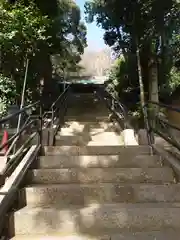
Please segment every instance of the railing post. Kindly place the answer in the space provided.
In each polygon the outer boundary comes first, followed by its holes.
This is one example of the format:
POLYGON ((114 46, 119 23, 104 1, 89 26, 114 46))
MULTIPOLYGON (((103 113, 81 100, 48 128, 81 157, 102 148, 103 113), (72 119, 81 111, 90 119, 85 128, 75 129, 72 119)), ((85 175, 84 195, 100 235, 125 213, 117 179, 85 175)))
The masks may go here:
POLYGON ((148 113, 149 108, 148 110, 147 105, 146 103, 143 108, 144 109, 143 112, 144 116, 145 126, 147 133, 148 144, 151 145, 154 143, 154 139, 153 132, 151 130, 151 121, 150 117, 152 116, 148 113))
POLYGON ((112 97, 112 109, 114 112, 115 108, 115 101, 112 97))
POLYGON ((53 128, 54 122, 54 107, 52 107, 51 111, 52 109, 51 116, 51 128, 53 128))
MULTIPOLYGON (((38 142, 42 149, 42 137, 43 121, 43 92, 44 84, 44 80, 43 78, 40 82, 40 98, 39 113, 39 125, 38 123, 39 127, 38 131, 39 133, 39 142, 38 142)), ((40 150, 41 152, 41 149, 40 150)))
POLYGON ((39 139, 38 143, 42 148, 42 133, 43 125, 42 110, 42 101, 40 101, 39 112, 39 125, 38 123, 39 127, 39 132, 38 130, 39 134, 39 139))

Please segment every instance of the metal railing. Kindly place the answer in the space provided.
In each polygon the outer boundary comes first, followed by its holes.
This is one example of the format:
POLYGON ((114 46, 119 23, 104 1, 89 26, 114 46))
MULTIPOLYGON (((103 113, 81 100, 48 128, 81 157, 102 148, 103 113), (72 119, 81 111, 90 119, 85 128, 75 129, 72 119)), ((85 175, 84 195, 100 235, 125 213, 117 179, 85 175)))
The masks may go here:
POLYGON ((170 111, 175 112, 180 114, 180 109, 169 105, 164 104, 151 101, 150 101, 145 104, 145 110, 147 114, 147 121, 146 125, 147 133, 150 145, 153 145, 155 142, 155 136, 159 136, 165 140, 168 143, 177 149, 180 150, 180 127, 170 123, 167 119, 165 113, 164 115, 164 111, 170 111), (178 137, 178 132, 179 134, 179 140, 178 137))
POLYGON ((57 115, 58 116, 58 120, 61 121, 65 119, 63 119, 66 113, 67 107, 67 98, 70 87, 70 85, 68 85, 66 89, 64 91, 57 99, 52 105, 51 108, 51 123, 52 127, 53 125, 57 119, 57 115))
POLYGON ((119 123, 123 129, 132 128, 132 126, 131 126, 128 114, 128 112, 125 106, 116 98, 103 87, 99 87, 97 92, 100 98, 105 101, 105 102, 107 106, 114 115, 119 123))
POLYGON ((56 119, 57 121, 58 119, 62 121, 66 113, 67 107, 67 99, 70 88, 69 84, 67 87, 58 97, 53 103, 48 111, 43 114, 43 118, 45 123, 45 127, 53 127, 54 123, 56 123, 56 119))
MULTIPOLYGON (((46 129, 48 123, 48 128, 53 128, 56 122, 58 127, 59 122, 62 122, 67 108, 67 99, 69 87, 65 89, 65 90, 57 99, 52 105, 49 111, 42 114, 42 106, 41 101, 39 101, 23 108, 15 113, 1 119, 0 124, 8 123, 8 121, 21 114, 25 114, 28 115, 27 120, 24 123, 20 128, 7 142, 0 145, 0 150, 3 150, 5 146, 10 146, 9 151, 3 156, 7 159, 4 167, 0 174, 0 182, 3 186, 0 186, 0 237, 1 233, 3 224, 2 222, 6 214, 9 210, 13 204, 13 199, 16 194, 19 187, 27 171, 34 159, 36 159, 38 155, 41 150, 42 144, 42 137, 43 129, 46 129), (30 114, 29 116, 26 111, 32 110, 36 112, 36 115, 30 114), (4 179, 4 183, 1 182, 2 178, 4 179), (15 145, 15 151, 13 152, 14 147, 15 145)), ((3 130, 9 130, 5 128, 0 130, 3 130)))
MULTIPOLYGON (((39 110, 39 113, 42 111, 40 110, 41 106, 40 101, 39 101, 27 106, 26 106, 20 110, 8 116, 3 118, 0 120, 0 124, 3 124, 8 122, 8 121, 21 114, 26 114, 27 116, 27 119, 21 128, 14 134, 10 138, 7 142, 1 144, 0 147, 0 151, 1 151, 7 146, 9 147, 8 151, 3 155, 8 158, 7 159, 7 163, 5 167, 1 173, 5 176, 3 177, 8 177, 17 165, 21 157, 23 156, 30 146, 30 142, 37 136, 38 143, 40 146, 41 142, 42 132, 42 116, 39 114, 39 118, 31 119, 31 115, 29 115, 28 116, 27 111, 32 110, 39 110), (26 134, 30 135, 29 136, 28 138, 26 134)), ((5 128, 1 130, 5 130, 7 131, 9 130, 5 128)))

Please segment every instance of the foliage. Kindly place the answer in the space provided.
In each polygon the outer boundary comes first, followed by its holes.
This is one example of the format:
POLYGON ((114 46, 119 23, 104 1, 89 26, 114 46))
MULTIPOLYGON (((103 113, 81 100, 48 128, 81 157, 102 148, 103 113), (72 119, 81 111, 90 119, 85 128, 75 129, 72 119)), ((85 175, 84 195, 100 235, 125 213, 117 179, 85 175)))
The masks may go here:
POLYGON ((116 88, 122 101, 129 105, 130 101, 132 102, 131 106, 134 106, 138 108, 140 90, 138 80, 138 67, 140 67, 144 86, 146 99, 148 99, 150 92, 150 88, 149 87, 154 73, 158 72, 157 78, 158 80, 160 93, 163 93, 162 89, 167 88, 166 94, 170 95, 179 83, 179 74, 177 70, 180 65, 179 57, 180 55, 179 47, 180 33, 180 2, 173 0, 162 1, 156 0, 115 0, 111 1, 103 0, 90 0, 86 2, 86 20, 89 22, 96 21, 97 25, 104 29, 105 32, 104 37, 106 44, 114 48, 114 49, 119 56, 123 54, 125 61, 126 70, 127 72, 124 78, 124 69, 121 69, 121 61, 119 64, 119 68, 113 69, 113 73, 110 74, 110 81, 118 81, 118 86, 116 83, 116 88), (138 66, 137 55, 138 49, 140 53, 140 66, 138 66), (176 64, 176 72, 171 68, 176 64))
POLYGON ((125 78, 127 73, 127 68, 124 57, 122 55, 120 58, 116 59, 116 60, 113 65, 111 69, 110 70, 108 80, 108 89, 112 94, 117 96, 118 94, 118 89, 120 86, 119 84, 123 82, 123 80, 121 81, 119 80, 125 78))
POLYGON ((86 29, 84 25, 80 20, 80 11, 74 1, 54 0, 50 2, 46 1, 35 0, 31 1, 27 0, 18 0, 10 1, 2 0, 0 3, 0 29, 1 27, 0 40, 1 58, 0 73, 5 77, 15 82, 14 94, 12 95, 16 97, 17 102, 19 102, 21 93, 25 70, 27 57, 30 61, 28 72, 28 80, 27 84, 28 100, 39 96, 39 87, 40 79, 44 79, 44 90, 49 90, 49 86, 53 85, 52 78, 52 65, 51 56, 59 56, 57 64, 61 73, 65 72, 61 70, 75 68, 86 45, 86 29))
POLYGON ((12 54, 15 56, 23 54, 25 58, 30 56, 36 53, 36 51, 39 51, 41 46, 49 43, 48 41, 51 37, 46 35, 46 31, 50 24, 50 20, 46 16, 42 16, 36 6, 32 5, 26 7, 18 3, 11 7, 5 8, 6 5, 1 2, 0 9, 0 25, 1 29, 0 40, 1 47, 4 51, 6 55, 12 54))
POLYGON ((1 73, 0 78, 0 116, 1 116, 6 112, 6 108, 8 104, 15 104, 14 100, 15 98, 15 93, 14 88, 15 90, 15 83, 12 81, 13 80, 7 77, 4 77, 1 73))
MULTIPOLYGON (((180 86, 180 72, 176 67, 172 67, 172 68, 169 74, 168 79, 168 80, 165 84, 161 85, 160 90, 162 97, 167 98, 168 96, 171 97, 173 93, 177 92, 176 91, 180 86)), ((166 101, 167 103, 169 102, 167 101, 166 101)))

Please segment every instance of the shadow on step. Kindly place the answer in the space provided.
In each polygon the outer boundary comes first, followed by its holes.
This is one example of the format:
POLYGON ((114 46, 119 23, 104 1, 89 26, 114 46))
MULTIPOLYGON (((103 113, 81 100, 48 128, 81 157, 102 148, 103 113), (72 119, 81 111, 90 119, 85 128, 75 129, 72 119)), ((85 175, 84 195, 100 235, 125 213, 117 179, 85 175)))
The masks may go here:
POLYGON ((116 124, 108 121, 100 122, 92 123, 94 122, 83 122, 73 121, 69 124, 66 124, 62 131, 62 136, 60 132, 59 134, 56 138, 56 145, 75 145, 84 146, 88 145, 93 142, 101 143, 107 145, 122 145, 123 143, 122 137, 120 135, 121 131, 120 127, 116 124))
MULTIPOLYGON (((121 181, 114 180, 110 187, 105 187, 97 181, 100 179, 103 183, 103 173, 102 171, 89 178, 85 170, 81 169, 81 174, 73 174, 70 171, 70 175, 64 174, 54 171, 48 182, 48 173, 44 175, 39 176, 39 180, 32 185, 22 190, 20 198, 24 200, 20 204, 28 204, 26 207, 15 213, 15 218, 11 215, 11 234, 15 233, 18 235, 31 235, 35 234, 39 235, 62 234, 72 234, 74 233, 87 236, 87 239, 91 239, 90 237, 101 235, 114 233, 122 231, 127 232, 133 232, 150 229, 154 230, 158 230, 162 227, 180 227, 178 219, 180 211, 175 208, 169 209, 161 203, 155 207, 153 204, 142 205, 137 203, 135 208, 133 204, 135 201, 132 187, 119 187, 121 181), (93 184, 93 188, 84 190, 87 183, 93 184), (170 222, 165 221, 168 214, 170 218, 170 222), (74 187, 76 183, 76 188, 74 187)), ((142 175, 138 173, 136 176, 146 180, 146 174, 142 175)), ((127 179, 127 173, 123 175, 127 179)), ((32 183, 32 179, 29 179, 29 183, 32 183)), ((133 177, 133 181, 135 181, 134 176, 133 177)), ((49 172, 51 169, 47 169, 49 172)))

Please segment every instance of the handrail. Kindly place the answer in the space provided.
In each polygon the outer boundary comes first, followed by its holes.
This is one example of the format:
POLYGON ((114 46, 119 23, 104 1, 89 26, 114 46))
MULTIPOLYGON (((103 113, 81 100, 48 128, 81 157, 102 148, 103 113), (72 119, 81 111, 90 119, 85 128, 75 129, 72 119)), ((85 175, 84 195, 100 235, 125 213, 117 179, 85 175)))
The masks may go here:
POLYGON ((162 103, 152 102, 154 101, 149 101, 144 105, 147 115, 147 119, 148 121, 146 125, 147 134, 149 139, 150 139, 150 143, 148 144, 153 145, 154 143, 154 135, 157 134, 171 145, 180 151, 180 142, 177 141, 174 137, 172 133, 172 129, 176 130, 180 132, 180 127, 176 126, 177 125, 172 124, 157 114, 150 114, 150 109, 153 113, 154 110, 153 105, 157 106, 158 107, 167 109, 175 112, 180 113, 180 108, 178 108, 168 105, 162 103), (164 132, 163 130, 164 128, 164 132))
POLYGON ((62 97, 66 94, 70 87, 70 86, 69 84, 65 90, 64 90, 62 94, 60 94, 58 98, 56 100, 51 106, 50 109, 53 109, 56 104, 57 104, 60 99, 62 99, 62 97))
POLYGON ((162 107, 176 112, 180 113, 180 108, 174 107, 170 105, 167 105, 165 104, 152 101, 148 101, 145 105, 146 106, 150 105, 148 104, 156 105, 160 107, 162 107))
MULTIPOLYGON (((5 147, 10 144, 11 144, 6 154, 4 154, 8 157, 13 147, 15 147, 14 150, 15 152, 17 147, 16 145, 18 141, 22 135, 24 131, 27 131, 29 127, 30 127, 36 122, 38 122, 38 126, 37 126, 36 130, 39 134, 39 142, 41 145, 41 132, 42 130, 40 124, 42 120, 42 116, 40 115, 39 115, 39 117, 33 120, 31 120, 31 115, 29 115, 28 119, 25 123, 6 143, 0 145, 0 151, 5 147)), ((24 107, 18 111, 3 118, 0 121, 1 125, 3 123, 5 123, 14 118, 14 117, 26 112, 26 111, 30 109, 34 110, 34 108, 39 108, 39 110, 41 109, 42 107, 40 101, 38 101, 34 103, 24 107)), ((39 114, 41 114, 40 113, 41 111, 39 111, 39 114)))
MULTIPOLYGON (((51 106, 51 127, 53 128, 54 123, 57 117, 56 115, 58 114, 60 116, 61 113, 58 111, 60 111, 60 105, 62 103, 66 103, 66 100, 67 94, 70 88, 70 85, 68 85, 63 92, 51 106), (58 107, 57 105, 58 103, 58 107), (55 108, 56 106, 56 110, 55 108)), ((62 107, 64 108, 62 109, 61 110, 63 110, 62 112, 63 115, 66 113, 64 112, 63 111, 66 111, 66 107, 62 107)), ((60 126, 60 121, 59 124, 60 126)), ((58 127, 59 129, 59 126, 58 127)))
POLYGON ((124 129, 131 128, 133 128, 132 127, 129 122, 129 117, 125 106, 116 98, 109 92, 103 87, 99 87, 99 92, 101 96, 108 106, 110 110, 114 113, 117 118, 118 122, 120 122, 121 125, 122 123, 122 118, 120 117, 123 117, 123 125, 124 129), (107 97, 112 101, 109 103, 108 104, 107 97))
POLYGON ((13 198, 17 192, 22 180, 31 164, 37 156, 41 148, 42 144, 41 138, 42 136, 42 130, 43 124, 45 120, 46 115, 50 113, 55 115, 51 118, 51 122, 54 122, 54 118, 58 118, 58 112, 59 114, 59 120, 65 112, 67 107, 66 103, 67 101, 63 102, 63 100, 67 100, 67 95, 69 86, 56 100, 52 105, 49 112, 42 114, 42 110, 41 102, 39 101, 23 108, 17 112, 1 119, 0 123, 4 123, 8 121, 14 117, 24 112, 28 109, 38 106, 40 107, 40 114, 34 119, 29 116, 28 119, 22 127, 5 143, 0 145, 0 150, 11 143, 15 143, 13 141, 20 137, 23 132, 29 129, 30 127, 35 125, 35 131, 29 133, 30 136, 26 139, 19 149, 9 158, 1 173, 6 179, 4 186, 0 188, 0 233, 2 232, 3 220, 5 220, 5 215, 13 203, 13 198), (36 145, 32 146, 31 141, 38 135, 39 140, 36 145), (61 106, 61 110, 63 111, 59 111, 61 106))
POLYGON ((20 114, 24 112, 26 112, 26 110, 28 110, 38 105, 39 105, 40 101, 38 101, 34 103, 24 107, 18 111, 5 117, 1 119, 0 120, 0 124, 2 124, 8 121, 14 117, 19 115, 20 114))
POLYGON ((30 125, 38 120, 33 120, 31 121, 26 125, 22 127, 19 131, 20 132, 18 132, 11 137, 6 143, 0 145, 0 151, 5 147, 11 143, 12 143, 13 140, 17 137, 25 130, 27 130, 25 129, 29 126, 32 126, 30 125))
MULTIPOLYGON (((8 149, 5 155, 6 156, 8 156, 11 151, 17 142, 19 138, 19 135, 20 134, 24 132, 23 131, 25 130, 26 123, 27 125, 30 119, 30 115, 24 124, 20 130, 19 128, 19 134, 18 133, 17 131, 16 134, 16 138, 15 136, 11 136, 15 138, 11 141, 9 140, 11 144, 8 149), (21 129, 25 129, 23 130, 21 129)), ((7 142, 7 144, 3 146, 3 148, 9 144, 7 142)))
POLYGON ((27 172, 30 166, 38 154, 40 150, 40 146, 34 145, 35 146, 31 146, 31 147, 23 158, 19 165, 18 166, 13 172, 13 174, 9 177, 4 185, 0 190, 0 233, 2 232, 3 226, 6 219, 5 216, 9 209, 13 204, 14 197, 15 197, 22 180, 27 172))
MULTIPOLYGON (((51 114, 51 119, 48 123, 49 126, 49 124, 52 126, 54 124, 55 118, 57 114, 57 110, 60 109, 56 106, 58 102, 60 102, 61 99, 65 100, 64 97, 66 94, 69 88, 69 85, 64 91, 64 92, 59 95, 57 99, 53 103, 50 108, 50 111, 45 112, 42 116, 37 117, 33 120, 30 119, 34 116, 29 116, 29 121, 25 121, 27 122, 20 128, 18 132, 11 137, 6 143, 0 145, 0 151, 5 147, 11 144, 6 154, 7 157, 8 155, 12 149, 16 144, 19 139, 19 138, 24 131, 25 131, 35 123, 38 122, 43 125, 43 124, 45 121, 45 117, 49 114, 51 114)), ((7 122, 17 116, 27 111, 27 110, 39 107, 40 108, 40 112, 42 112, 42 108, 41 103, 42 102, 38 101, 34 103, 24 107, 18 111, 5 117, 1 119, 0 120, 0 124, 7 122)), ((37 129, 37 132, 39 132, 39 142, 41 143, 42 128, 41 126, 37 126, 41 129, 37 129)))

